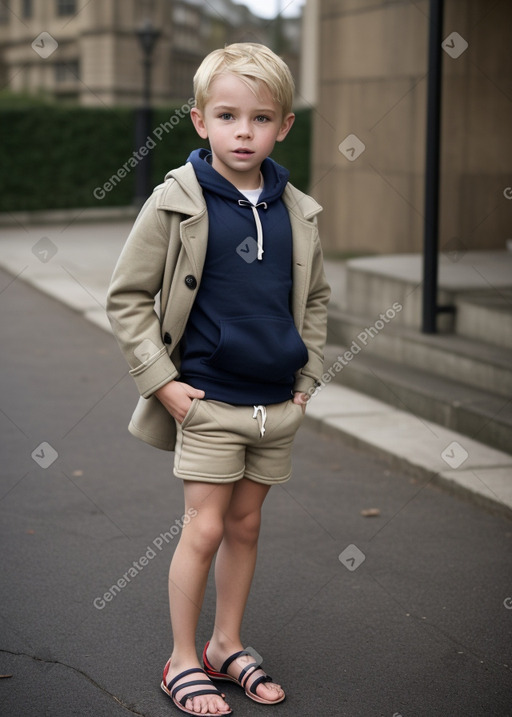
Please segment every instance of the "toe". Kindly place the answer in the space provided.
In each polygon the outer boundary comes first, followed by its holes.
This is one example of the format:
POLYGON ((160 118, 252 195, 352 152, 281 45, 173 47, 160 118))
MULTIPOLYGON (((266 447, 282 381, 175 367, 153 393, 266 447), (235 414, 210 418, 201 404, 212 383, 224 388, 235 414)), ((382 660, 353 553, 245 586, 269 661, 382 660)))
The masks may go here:
POLYGON ((256 691, 258 694, 258 696, 264 699, 274 701, 280 699, 284 695, 284 691, 282 690, 281 686, 275 683, 264 683, 257 686, 256 691))

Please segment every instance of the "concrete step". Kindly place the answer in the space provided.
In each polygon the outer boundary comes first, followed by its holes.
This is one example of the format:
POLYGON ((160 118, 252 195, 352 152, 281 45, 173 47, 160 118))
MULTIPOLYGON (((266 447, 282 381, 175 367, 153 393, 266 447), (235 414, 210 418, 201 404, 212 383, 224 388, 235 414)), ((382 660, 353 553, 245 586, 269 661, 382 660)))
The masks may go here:
POLYGON ((325 353, 325 363, 326 371, 337 364, 343 367, 338 371, 331 370, 334 375, 333 381, 377 399, 397 408, 469 437, 482 443, 508 453, 512 452, 512 404, 507 398, 489 393, 469 386, 362 351, 350 361, 343 358, 346 351, 350 349, 350 344, 336 346, 328 344, 325 353), (347 362, 345 366, 340 362, 339 357, 347 362))
MULTIPOLYGON (((422 256, 418 254, 399 254, 395 255, 358 258, 346 261, 345 293, 344 300, 338 303, 347 310, 359 315, 377 318, 396 302, 403 306, 396 319, 396 324, 419 329, 421 325, 422 301, 422 256)), ((492 290, 497 294, 502 289, 512 289, 512 252, 506 250, 481 252, 457 250, 457 246, 439 254, 438 303, 442 305, 454 305, 458 295, 492 290)), ((454 332, 454 316, 440 313, 438 320, 439 331, 454 332)))
POLYGON ((484 342, 512 350, 512 289, 507 289, 496 290, 457 296, 455 300, 457 309, 456 314, 455 330, 458 335, 484 342))
POLYGON ((493 394, 510 398, 512 394, 512 350, 478 342, 466 337, 440 334, 426 335, 399 324, 397 320, 401 312, 390 308, 378 318, 348 314, 332 304, 329 311, 329 329, 328 342, 337 345, 347 346, 354 359, 362 353, 377 356, 399 364, 445 378, 493 394))

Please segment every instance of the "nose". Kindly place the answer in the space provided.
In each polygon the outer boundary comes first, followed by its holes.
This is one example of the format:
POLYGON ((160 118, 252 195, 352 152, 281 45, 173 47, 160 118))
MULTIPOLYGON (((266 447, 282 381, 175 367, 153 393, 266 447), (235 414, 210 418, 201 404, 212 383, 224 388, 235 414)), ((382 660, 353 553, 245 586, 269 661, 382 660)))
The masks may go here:
POLYGON ((249 120, 241 120, 237 126, 236 132, 236 136, 240 138, 247 138, 252 136, 252 129, 251 124, 249 120))

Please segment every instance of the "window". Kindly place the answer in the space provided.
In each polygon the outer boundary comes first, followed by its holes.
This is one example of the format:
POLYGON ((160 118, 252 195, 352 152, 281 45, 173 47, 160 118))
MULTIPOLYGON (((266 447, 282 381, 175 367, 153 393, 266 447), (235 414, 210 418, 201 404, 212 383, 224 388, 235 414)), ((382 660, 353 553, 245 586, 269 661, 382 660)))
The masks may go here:
POLYGON ((59 62, 54 64, 55 80, 57 84, 64 83, 75 82, 80 78, 79 69, 79 63, 76 59, 75 61, 63 62, 59 62))
POLYGON ((23 0, 22 3, 22 16, 25 18, 31 18, 33 14, 33 4, 32 0, 23 0))
POLYGON ((75 14, 77 10, 76 4, 77 6, 76 0, 56 0, 56 14, 59 16, 67 16, 75 14))

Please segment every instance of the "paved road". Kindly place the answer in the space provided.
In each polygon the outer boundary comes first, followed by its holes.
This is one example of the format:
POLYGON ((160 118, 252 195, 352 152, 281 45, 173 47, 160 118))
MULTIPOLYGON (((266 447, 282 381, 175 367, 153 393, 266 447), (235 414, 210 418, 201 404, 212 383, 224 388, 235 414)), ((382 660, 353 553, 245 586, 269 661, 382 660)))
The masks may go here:
MULTIPOLYGON (((178 713, 159 689, 160 672, 171 648, 165 577, 176 540, 176 522, 182 515, 181 483, 171 473, 171 455, 149 448, 126 433, 126 424, 137 394, 112 337, 71 310, 0 271, 1 385, 0 433, 2 462, 0 493, 2 594, 0 604, 0 674, 13 677, 0 679, 0 715, 28 717, 83 715, 115 717, 132 714, 156 717, 178 713), (121 590, 109 590, 124 575, 129 576, 121 590)), ((282 717, 333 715, 344 717, 512 716, 512 638, 511 522, 393 469, 379 459, 304 427, 295 446, 295 476, 286 486, 272 490, 266 503, 259 564, 245 624, 245 641, 264 655, 264 667, 287 688, 287 700, 274 710, 282 717), (362 517, 362 509, 380 508, 380 517, 362 517)), ((251 717, 274 711, 249 702, 235 686, 225 686, 235 714, 251 717)), ((199 628, 198 645, 208 638, 213 614, 211 583, 199 628)))

